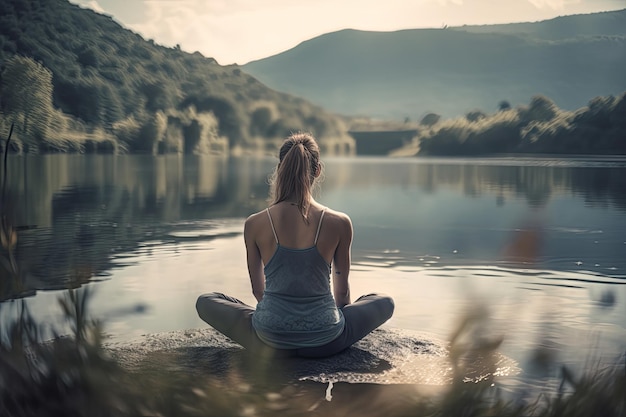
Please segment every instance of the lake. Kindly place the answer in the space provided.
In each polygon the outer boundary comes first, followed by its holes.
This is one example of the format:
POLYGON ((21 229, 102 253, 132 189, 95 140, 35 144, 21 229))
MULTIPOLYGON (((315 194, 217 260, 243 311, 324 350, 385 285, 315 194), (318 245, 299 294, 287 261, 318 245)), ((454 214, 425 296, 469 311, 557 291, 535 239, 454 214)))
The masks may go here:
MULTIPOLYGON (((581 369, 595 360, 612 361, 626 349, 626 158, 528 158, 518 156, 480 159, 454 159, 326 158, 323 179, 317 200, 350 215, 355 229, 351 281, 353 298, 366 292, 386 292, 396 300, 396 314, 385 326, 422 332, 445 341, 466 313, 479 306, 489 313, 481 335, 505 337, 500 350, 518 362, 522 371, 516 381, 551 384, 559 367, 532 368, 538 347, 558 363, 581 369)), ((143 334, 207 326, 196 315, 194 305, 198 294, 213 291, 225 292, 254 305, 247 274, 242 234, 244 218, 266 206, 269 176, 276 161, 272 157, 27 155, 9 157, 4 209, 8 223, 17 229, 17 242, 12 255, 21 280, 11 284, 7 273, 11 260, 5 246, 2 250, 2 321, 15 315, 18 299, 23 299, 36 317, 51 326, 61 326, 61 313, 56 300, 65 288, 93 287, 92 315, 103 320, 109 340, 126 341, 143 334)))

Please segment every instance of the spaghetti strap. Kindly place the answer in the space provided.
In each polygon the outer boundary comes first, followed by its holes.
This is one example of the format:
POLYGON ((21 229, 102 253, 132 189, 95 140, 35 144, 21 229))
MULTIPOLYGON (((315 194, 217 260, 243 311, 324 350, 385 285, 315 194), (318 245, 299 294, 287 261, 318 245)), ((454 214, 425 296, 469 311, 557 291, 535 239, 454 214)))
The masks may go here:
POLYGON ((271 215, 268 207, 266 210, 267 212, 270 223, 272 230, 274 236, 277 244, 279 244, 279 242, 276 231, 275 230, 271 215))
POLYGON ((325 213, 325 209, 323 209, 321 213, 321 214, 315 238, 314 245, 316 245, 318 240, 319 234, 321 227, 323 218, 325 213))

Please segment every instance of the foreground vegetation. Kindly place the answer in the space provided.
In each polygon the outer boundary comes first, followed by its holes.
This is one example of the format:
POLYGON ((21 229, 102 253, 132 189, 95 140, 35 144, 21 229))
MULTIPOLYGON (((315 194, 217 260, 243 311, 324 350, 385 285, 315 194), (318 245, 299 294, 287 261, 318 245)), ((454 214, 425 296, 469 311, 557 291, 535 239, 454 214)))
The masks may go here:
MULTIPOLYGON (((357 406, 363 411, 363 403, 376 387, 363 386, 361 398, 344 401, 338 395, 330 402, 324 400, 325 386, 320 384, 319 389, 303 388, 290 381, 281 381, 274 371, 259 375, 239 369, 245 375, 235 374, 223 379, 211 374, 203 378, 169 370, 139 369, 129 370, 120 366, 103 346, 102 324, 90 318, 88 304, 91 292, 85 288, 65 292, 58 300, 73 334, 69 337, 58 336, 41 344, 43 325, 35 320, 22 301, 18 302, 19 313, 12 322, 3 321, 0 330, 0 414, 8 416, 132 416, 141 415, 164 416, 217 416, 326 415, 349 415, 357 406)), ((400 402, 392 390, 402 391, 402 387, 379 387, 379 392, 387 392, 389 403, 385 405, 385 397, 377 399, 376 407, 366 407, 363 415, 414 416, 594 416, 610 417, 626 415, 626 371, 624 364, 596 371, 577 378, 566 368, 562 369, 561 384, 557 392, 515 392, 503 395, 493 388, 493 376, 477 382, 463 382, 465 366, 477 355, 484 357, 495 352, 498 342, 479 342, 478 335, 473 335, 473 348, 460 341, 460 334, 468 331, 470 322, 466 321, 451 341, 450 356, 455 372, 454 382, 437 394, 427 396, 405 391, 400 402)), ((9 308, 5 303, 0 309, 9 308)))

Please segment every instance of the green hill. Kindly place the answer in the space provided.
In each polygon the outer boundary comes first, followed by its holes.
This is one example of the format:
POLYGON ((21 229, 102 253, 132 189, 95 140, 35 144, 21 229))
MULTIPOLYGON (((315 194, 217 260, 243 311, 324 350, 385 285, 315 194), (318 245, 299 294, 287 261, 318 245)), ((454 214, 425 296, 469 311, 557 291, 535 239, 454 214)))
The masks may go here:
POLYGON ((14 141, 18 148, 40 151, 60 149, 91 150, 126 150, 134 152, 218 152, 253 149, 272 150, 280 138, 295 130, 307 130, 317 135, 326 151, 353 153, 354 144, 341 119, 304 100, 272 90, 236 66, 221 66, 214 59, 158 45, 122 27, 111 18, 74 5, 65 0, 1 0, 0 5, 0 59, 2 74, 0 97, 0 135, 6 137, 11 123, 15 122, 14 141))
POLYGON ((531 97, 540 94, 551 98, 560 108, 571 110, 582 107, 593 97, 619 94, 626 90, 626 10, 596 14, 568 16, 536 23, 484 26, 469 26, 441 29, 419 29, 390 32, 375 32, 344 30, 323 35, 307 41, 283 53, 244 65, 243 69, 271 87, 305 98, 330 110, 346 114, 401 119, 407 118, 416 119, 431 111, 450 118, 474 109, 489 111, 496 109, 498 102, 505 100, 514 105, 528 103, 531 97))

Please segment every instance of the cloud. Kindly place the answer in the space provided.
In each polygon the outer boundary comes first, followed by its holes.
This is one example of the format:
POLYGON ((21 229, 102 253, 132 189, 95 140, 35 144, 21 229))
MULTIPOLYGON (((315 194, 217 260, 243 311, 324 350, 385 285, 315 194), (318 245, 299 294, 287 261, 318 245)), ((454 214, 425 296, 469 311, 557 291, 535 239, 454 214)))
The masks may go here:
MULTIPOLYGON (((271 7, 265 6, 260 2, 241 0, 212 0, 152 1, 144 1, 144 20, 140 23, 129 25, 132 29, 139 32, 146 38, 153 38, 160 43, 170 46, 180 44, 185 50, 192 51, 197 50, 208 56, 219 55, 220 63, 231 63, 237 61, 239 57, 253 57, 255 49, 267 48, 270 43, 279 44, 278 48, 284 47, 288 38, 295 39, 297 35, 284 30, 294 24, 304 26, 301 21, 297 23, 293 16, 306 16, 308 13, 299 13, 293 3, 287 0, 279 0, 271 3, 271 7)), ((302 33, 302 27, 293 29, 302 33)), ((262 52, 258 57, 266 55, 262 52)))
POLYGON ((543 9, 548 8, 554 10, 563 10, 569 5, 581 3, 581 0, 528 0, 532 5, 539 9, 543 9))
MULTIPOLYGON (((301 41, 329 32, 346 28, 356 28, 368 30, 389 30, 414 27, 416 19, 426 20, 430 16, 436 16, 431 27, 440 27, 441 19, 435 11, 440 0, 388 0, 384 2, 377 0, 346 0, 339 2, 332 0, 301 0, 296 2, 288 0, 144 0, 143 5, 143 19, 139 22, 127 25, 133 30, 166 46, 180 44, 183 49, 192 52, 197 50, 208 56, 216 57, 221 64, 237 62, 242 64, 251 59, 257 59, 281 52, 294 46, 301 41)), ((461 4, 464 0, 444 0, 449 4, 461 4)))
POLYGON ((617 9, 621 0, 340 0, 79 0, 71 0, 80 5, 111 14, 126 27, 160 44, 172 47, 178 44, 187 52, 200 51, 203 55, 216 58, 220 64, 243 63, 282 52, 318 35, 346 28, 380 31, 475 24, 508 23, 515 21, 537 21, 565 14, 585 13, 610 8, 617 9))
POLYGON ((448 6, 449 4, 459 6, 463 5, 463 0, 437 0, 437 3, 442 6, 448 6))

